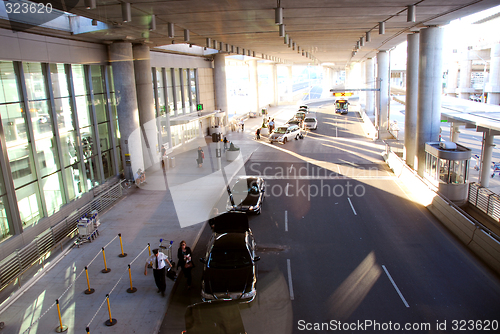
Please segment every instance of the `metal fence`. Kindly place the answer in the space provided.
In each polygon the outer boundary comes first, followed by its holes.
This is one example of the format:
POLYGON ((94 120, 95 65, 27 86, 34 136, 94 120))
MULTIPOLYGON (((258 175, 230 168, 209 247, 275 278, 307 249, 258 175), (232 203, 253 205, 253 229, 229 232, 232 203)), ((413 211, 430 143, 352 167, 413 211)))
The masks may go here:
POLYGON ((469 188, 468 201, 473 205, 498 222, 500 222, 500 196, 488 189, 483 187, 476 183, 470 183, 469 188))
POLYGON ((44 261, 45 257, 54 247, 62 245, 67 237, 72 237, 76 234, 78 221, 83 216, 96 210, 100 213, 113 204, 125 194, 122 185, 123 181, 112 185, 105 184, 94 189, 94 194, 100 194, 91 201, 57 224, 49 228, 40 234, 30 243, 21 249, 15 251, 0 262, 0 290, 1 290, 18 278, 32 266, 40 261, 44 261))

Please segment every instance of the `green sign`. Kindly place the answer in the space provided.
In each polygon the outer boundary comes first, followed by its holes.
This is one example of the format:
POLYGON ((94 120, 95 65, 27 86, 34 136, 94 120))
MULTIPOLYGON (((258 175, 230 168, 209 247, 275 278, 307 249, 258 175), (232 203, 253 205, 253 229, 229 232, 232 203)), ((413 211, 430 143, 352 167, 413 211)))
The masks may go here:
POLYGON ((197 111, 202 111, 203 109, 203 104, 198 104, 197 107, 197 111))

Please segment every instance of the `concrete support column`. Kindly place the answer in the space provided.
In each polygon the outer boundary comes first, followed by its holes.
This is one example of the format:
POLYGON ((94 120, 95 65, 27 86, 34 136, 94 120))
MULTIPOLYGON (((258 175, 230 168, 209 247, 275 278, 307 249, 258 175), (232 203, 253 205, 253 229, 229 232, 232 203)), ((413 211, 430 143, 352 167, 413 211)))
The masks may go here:
POLYGON ((447 80, 446 95, 448 96, 455 97, 457 96, 456 91, 458 87, 458 78, 459 64, 457 59, 455 59, 456 55, 454 52, 453 57, 450 61, 447 62, 448 66, 448 73, 447 80))
POLYGON ((469 51, 462 52, 462 59, 460 62, 460 98, 463 99, 469 100, 471 92, 471 79, 472 65, 472 61, 470 58, 469 51))
POLYGON ((390 71, 389 52, 385 51, 380 51, 377 53, 378 85, 380 89, 379 93, 378 108, 378 113, 376 118, 378 127, 378 139, 387 139, 392 137, 388 131, 389 123, 388 114, 389 107, 390 71))
POLYGON ((293 102, 293 75, 292 66, 287 66, 288 74, 287 87, 288 95, 287 99, 289 102, 293 102))
POLYGON ((133 46, 134 66, 135 77, 137 96, 137 102, 139 113, 139 122, 141 127, 142 137, 142 145, 144 164, 145 169, 155 165, 159 165, 159 155, 160 149, 158 146, 158 132, 154 107, 154 93, 152 87, 152 72, 150 58, 150 51, 149 46, 137 44, 133 46))
POLYGON ((225 116, 227 119, 228 111, 226 83, 226 72, 225 55, 219 53, 214 56, 214 77, 215 99, 215 107, 217 110, 221 110, 225 112, 225 116))
POLYGON ((437 27, 430 27, 420 30, 419 57, 418 96, 417 137, 417 155, 415 163, 419 175, 423 176, 425 164, 425 143, 439 140, 440 127, 442 76, 442 58, 443 30, 437 27))
POLYGON ((273 64, 272 67, 272 76, 273 98, 273 103, 272 101, 273 106, 278 106, 279 97, 278 96, 278 89, 277 70, 277 64, 273 64))
POLYGON ((260 110, 258 85, 258 65, 257 60, 252 60, 250 61, 249 62, 249 77, 250 85, 249 83, 250 93, 249 91, 250 99, 250 105, 251 111, 257 112, 257 114, 258 114, 260 110))
POLYGON ((418 113, 418 87, 419 65, 419 43, 420 33, 414 33, 407 36, 407 44, 406 93, 405 125, 404 142, 404 158, 408 166, 414 168, 414 163, 416 152, 417 117, 418 113))
POLYGON ((483 141, 481 167, 481 172, 480 185, 486 188, 489 186, 490 174, 490 169, 492 157, 493 149, 495 145, 493 143, 494 139, 494 135, 489 132, 486 129, 483 133, 483 141))
MULTIPOLYGON (((365 80, 367 89, 374 89, 378 86, 376 85, 375 72, 375 63, 373 58, 368 58, 365 63, 365 73, 366 75, 365 80)), ((375 113, 375 97, 376 91, 366 91, 366 96, 365 109, 367 116, 373 116, 375 113)))
POLYGON ((459 137, 460 132, 459 125, 452 123, 450 127, 450 138, 452 142, 458 143, 459 137))
MULTIPOLYGON (((113 73, 117 102, 117 112, 120 131, 121 136, 120 143, 125 176, 128 179, 133 179, 133 174, 138 168, 144 169, 142 148, 136 88, 133 57, 132 44, 127 42, 116 42, 108 46, 109 58, 112 65, 113 73)), ((151 75, 151 69, 147 72, 151 75)))
POLYGON ((488 104, 500 105, 500 44, 495 44, 497 45, 492 46, 490 54, 491 55, 490 66, 490 70, 489 81, 487 85, 485 90, 488 94, 487 100, 488 104))
MULTIPOLYGON (((364 60, 360 65, 360 78, 361 82, 358 87, 361 88, 366 88, 366 65, 364 60)), ((361 113, 364 109, 365 111, 366 99, 366 92, 364 92, 359 94, 359 100, 360 111, 361 113)))

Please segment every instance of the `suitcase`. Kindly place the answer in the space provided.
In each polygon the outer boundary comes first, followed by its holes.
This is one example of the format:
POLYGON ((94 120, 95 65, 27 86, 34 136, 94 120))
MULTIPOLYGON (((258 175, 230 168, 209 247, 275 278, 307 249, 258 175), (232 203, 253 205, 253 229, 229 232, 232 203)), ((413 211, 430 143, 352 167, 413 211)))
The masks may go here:
POLYGON ((173 268, 169 268, 166 273, 166 276, 173 281, 175 281, 177 277, 177 273, 176 272, 173 268))

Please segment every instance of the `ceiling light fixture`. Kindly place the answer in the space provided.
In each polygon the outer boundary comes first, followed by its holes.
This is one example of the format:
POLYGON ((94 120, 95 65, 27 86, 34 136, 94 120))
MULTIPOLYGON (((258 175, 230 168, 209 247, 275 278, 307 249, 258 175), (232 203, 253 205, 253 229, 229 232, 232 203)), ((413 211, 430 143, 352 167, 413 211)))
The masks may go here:
POLYGON ((174 24, 169 22, 168 25, 168 37, 170 38, 174 38, 174 24))
POLYGON ((149 30, 152 31, 156 30, 156 15, 152 15, 151 18, 149 30))
POLYGON ((284 40, 284 44, 288 44, 289 39, 289 35, 287 34, 285 34, 284 40))
POLYGON ((206 47, 211 48, 211 38, 206 38, 206 47))
POLYGON ((416 6, 414 5, 411 5, 407 6, 407 22, 416 22, 416 6))
POLYGON ((280 24, 279 27, 279 35, 280 37, 284 37, 285 35, 285 26, 284 24, 280 24))
POLYGON ((184 29, 184 40, 185 42, 189 42, 190 38, 190 33, 188 29, 184 29))
POLYGON ((361 37, 359 43, 360 41, 360 45, 361 47, 365 46, 365 37, 363 36, 361 37))
POLYGON ((122 10, 122 21, 125 22, 130 22, 131 20, 131 8, 130 3, 125 2, 121 4, 122 10))
POLYGON ((385 22, 379 22, 379 34, 381 35, 385 34, 385 22))
MULTIPOLYGON (((275 8, 275 23, 276 25, 280 25, 283 24, 283 8, 278 6, 279 7, 275 8)), ((278 2, 279 4, 279 1, 278 2)))
POLYGON ((368 31, 366 33, 366 42, 370 42, 371 40, 371 33, 372 32, 368 31))
POLYGON ((86 9, 95 9, 96 7, 96 0, 85 0, 85 5, 86 9))

